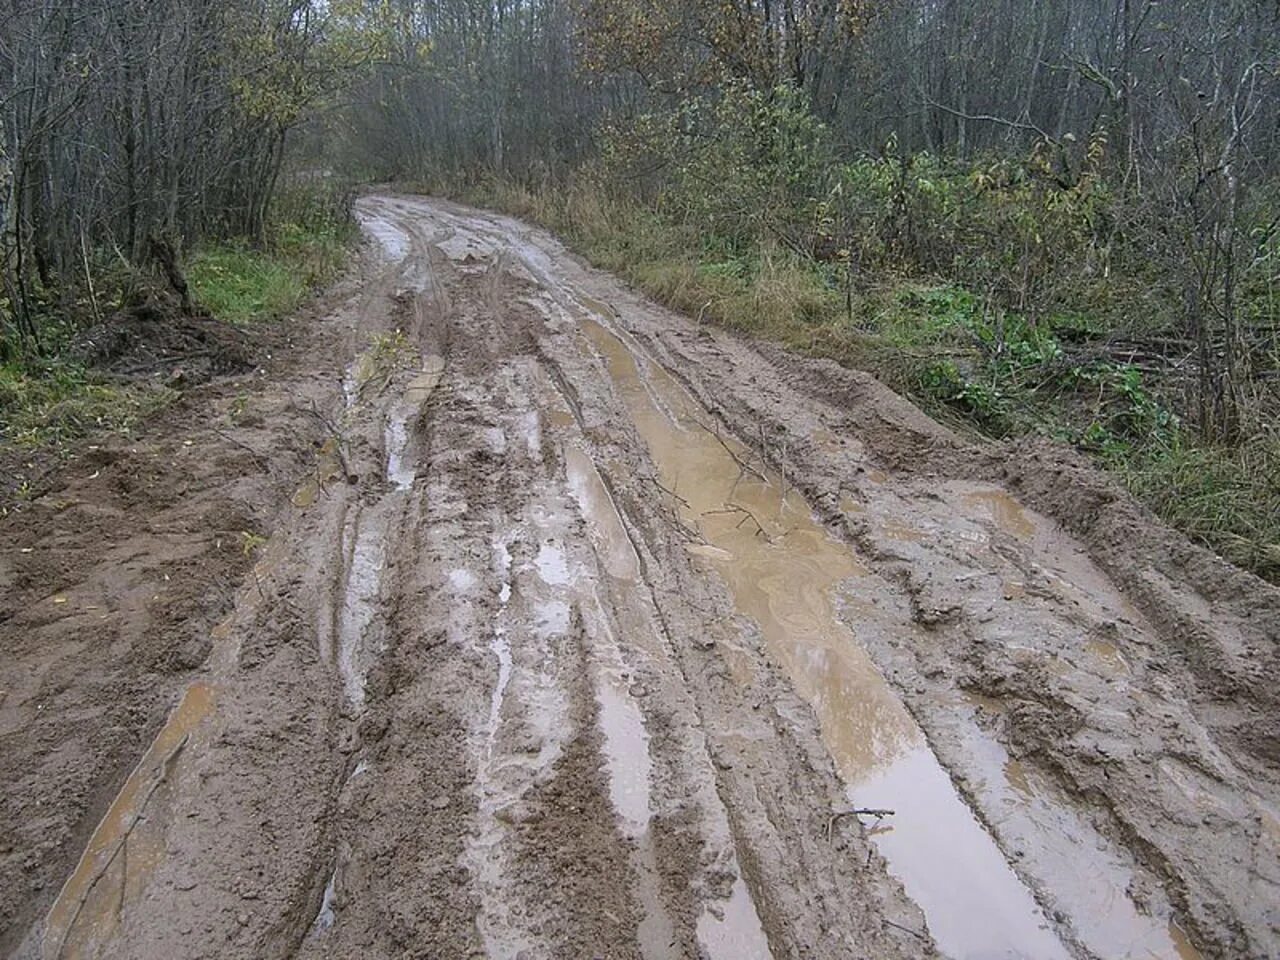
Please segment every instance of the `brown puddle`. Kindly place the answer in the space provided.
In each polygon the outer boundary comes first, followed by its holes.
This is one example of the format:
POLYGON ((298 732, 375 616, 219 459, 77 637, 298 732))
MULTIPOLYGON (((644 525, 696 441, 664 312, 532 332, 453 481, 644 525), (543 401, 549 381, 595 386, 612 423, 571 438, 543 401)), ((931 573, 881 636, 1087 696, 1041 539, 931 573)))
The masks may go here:
POLYGON ((957 794, 917 726, 835 611, 840 585, 867 572, 850 551, 815 522, 807 504, 795 491, 782 492, 781 480, 742 445, 711 432, 713 421, 669 375, 653 364, 641 362, 619 338, 591 318, 582 319, 582 329, 601 355, 686 524, 706 542, 693 551, 724 578, 740 610, 758 623, 768 647, 815 710, 825 742, 855 806, 887 807, 897 812, 876 838, 893 871, 924 911, 941 949, 956 958, 1019 957, 1053 960, 1069 957, 1029 892, 1010 869, 995 844, 957 794))
POLYGON ((1001 490, 985 490, 966 494, 963 498, 967 505, 989 511, 991 518, 999 529, 1018 539, 1030 539, 1037 530, 1019 502, 1001 490))
POLYGON ((214 708, 217 690, 207 682, 192 684, 116 797, 93 834, 75 870, 62 889, 47 917, 41 953, 46 960, 92 956, 120 925, 123 908, 138 897, 166 853, 162 818, 143 816, 154 797, 169 782, 172 766, 192 733, 214 708))
MULTIPOLYGON (((1050 881, 1055 904, 1076 927, 1076 935, 1092 955, 1120 960, 1201 960, 1199 955, 1176 924, 1169 921, 1167 903, 1156 917, 1141 912, 1127 894, 1134 879, 1127 856, 1096 829, 1091 820, 1067 801, 1056 786, 1007 753, 1000 744, 974 727, 965 739, 970 773, 969 787, 980 799, 981 805, 997 819, 1002 836, 1024 857, 1023 864, 1033 876, 1050 881)), ((975 707, 992 714, 1003 712, 1004 703, 972 692, 956 696, 955 715, 975 707)))

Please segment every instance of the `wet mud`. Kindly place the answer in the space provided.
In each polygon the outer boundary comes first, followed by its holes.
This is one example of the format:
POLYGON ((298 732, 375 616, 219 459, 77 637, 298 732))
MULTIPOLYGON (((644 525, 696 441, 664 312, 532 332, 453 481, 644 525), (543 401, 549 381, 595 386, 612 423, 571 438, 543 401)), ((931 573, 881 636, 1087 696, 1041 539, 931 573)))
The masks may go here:
MULTIPOLYGON (((516 221, 421 198, 375 195, 357 206, 370 242, 357 273, 328 298, 316 322, 328 345, 323 378, 298 367, 270 389, 306 399, 312 447, 276 489, 270 540, 222 608, 198 664, 168 687, 172 698, 124 768, 80 806, 82 829, 61 836, 57 890, 16 898, 7 941, 20 957, 356 957, 915 958, 1268 958, 1280 948, 1276 703, 1270 683, 1280 611, 1276 590, 1213 559, 1155 523, 1093 471, 1052 447, 969 447, 867 376, 738 340, 662 310, 571 256, 553 239, 516 221)), ((28 729, 33 692, 7 680, 6 729, 28 729)))

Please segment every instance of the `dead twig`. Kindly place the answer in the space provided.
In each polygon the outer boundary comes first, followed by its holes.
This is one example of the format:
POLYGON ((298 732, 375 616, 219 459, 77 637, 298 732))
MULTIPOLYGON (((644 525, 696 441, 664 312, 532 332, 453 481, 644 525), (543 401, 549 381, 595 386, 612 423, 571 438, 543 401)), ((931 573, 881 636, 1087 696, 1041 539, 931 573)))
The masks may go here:
POLYGON ((766 542, 773 543, 772 538, 758 519, 750 510, 736 503, 730 502, 722 509, 704 512, 703 516, 720 515, 742 515, 734 529, 738 529, 749 520, 756 525, 755 535, 762 537, 766 542))
POLYGON ((703 423, 699 420, 695 420, 699 427, 712 435, 739 467, 740 476, 748 474, 755 476, 762 482, 767 483, 767 478, 763 472, 753 466, 750 462, 745 460, 731 447, 718 430, 703 423))
POLYGON ((913 929, 882 917, 884 924, 909 934, 921 940, 927 942, 928 938, 922 933, 913 929))
POLYGON ((854 808, 846 810, 835 811, 829 818, 827 830, 827 837, 829 844, 832 840, 836 822, 843 817, 852 816, 873 816, 878 821, 886 817, 895 815, 895 811, 887 809, 869 808, 854 808))

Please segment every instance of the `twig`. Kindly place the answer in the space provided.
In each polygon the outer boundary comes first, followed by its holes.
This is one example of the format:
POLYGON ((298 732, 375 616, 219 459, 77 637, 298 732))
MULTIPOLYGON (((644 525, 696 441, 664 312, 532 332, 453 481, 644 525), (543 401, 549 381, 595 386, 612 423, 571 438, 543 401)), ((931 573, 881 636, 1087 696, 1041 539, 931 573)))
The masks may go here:
POLYGON ((835 823, 841 818, 848 816, 873 816, 878 820, 895 815, 895 811, 887 809, 867 808, 855 808, 847 810, 835 811, 830 817, 828 822, 827 835, 828 843, 832 841, 835 823))
POLYGON ((772 539, 763 525, 751 511, 737 503, 729 502, 723 509, 706 511, 703 516, 720 515, 742 515, 735 529, 739 528, 749 519, 757 526, 756 535, 761 536, 767 541, 771 543, 772 539))
POLYGON ((698 425, 712 435, 721 445, 739 467, 740 475, 749 473, 755 476, 762 482, 768 483, 765 474, 754 467, 748 462, 743 460, 722 437, 717 429, 707 426, 700 421, 694 420, 698 425))
POLYGON ((334 441, 335 450, 344 476, 349 478, 352 474, 343 450, 342 437, 341 432, 333 421, 321 412, 316 405, 314 398, 311 398, 309 412, 314 415, 330 433, 334 441))
POLYGON ((673 490, 669 489, 653 476, 646 476, 645 479, 647 479, 660 489, 664 493, 676 500, 687 509, 692 509, 687 500, 686 500, 673 490))
POLYGON ((893 921, 886 918, 882 918, 883 922, 887 925, 895 928, 911 935, 923 941, 927 941, 928 938, 922 933, 913 929, 893 921))

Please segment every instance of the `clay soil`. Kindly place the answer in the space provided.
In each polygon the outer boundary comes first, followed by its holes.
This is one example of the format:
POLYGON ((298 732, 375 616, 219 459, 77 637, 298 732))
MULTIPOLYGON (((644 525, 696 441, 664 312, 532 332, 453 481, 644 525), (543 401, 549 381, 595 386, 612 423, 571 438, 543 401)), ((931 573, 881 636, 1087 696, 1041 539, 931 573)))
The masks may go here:
POLYGON ((249 350, 256 366, 197 386, 134 437, 85 442, 0 523, 0 954, 18 957, 579 958, 1262 958, 1280 956, 1280 591, 1170 532, 1086 463, 1050 443, 978 446, 954 436, 868 375, 733 337, 657 307, 523 223, 425 198, 370 194, 357 207, 369 239, 346 280, 249 350))

